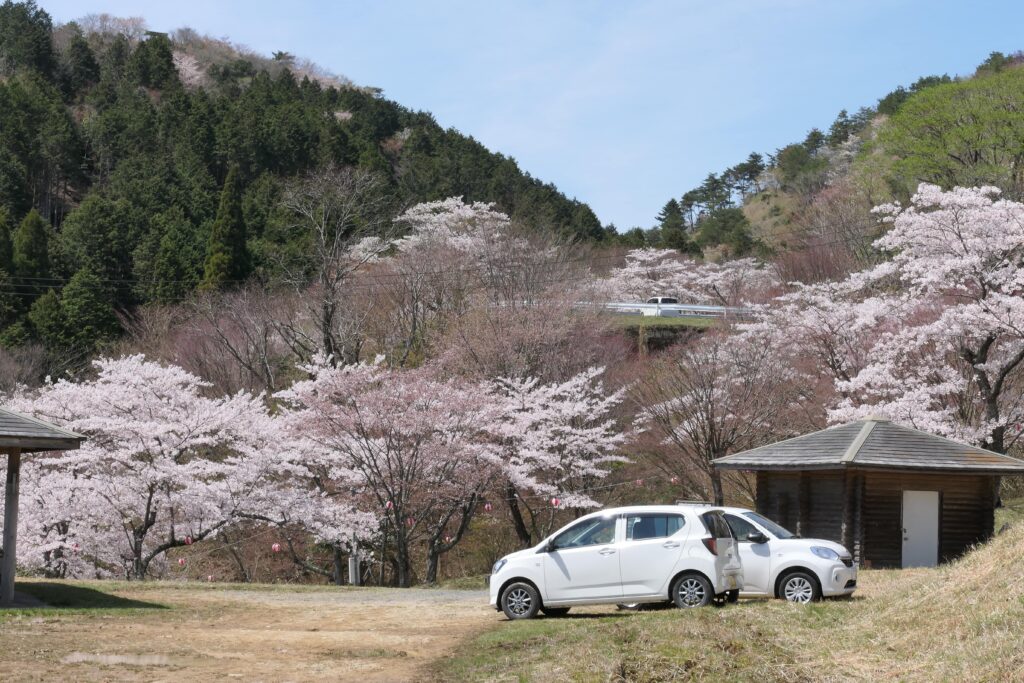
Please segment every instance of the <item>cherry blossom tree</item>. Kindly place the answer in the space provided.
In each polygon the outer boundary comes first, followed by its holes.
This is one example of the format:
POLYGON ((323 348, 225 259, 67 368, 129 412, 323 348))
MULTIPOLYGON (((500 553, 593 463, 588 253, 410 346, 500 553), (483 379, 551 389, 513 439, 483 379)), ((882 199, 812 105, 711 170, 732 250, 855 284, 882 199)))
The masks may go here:
POLYGON ((869 362, 856 375, 838 386, 848 396, 831 415, 836 420, 848 419, 868 411, 881 412, 938 433, 965 439, 1003 453, 1019 439, 1024 410, 1020 387, 1024 357, 1024 204, 999 198, 999 190, 991 187, 943 189, 922 183, 907 208, 892 204, 876 208, 893 227, 874 244, 893 253, 892 260, 853 279, 863 287, 894 280, 900 288, 891 297, 901 301, 900 329, 882 331, 873 347, 869 362))
POLYGON ((615 269, 603 283, 608 297, 631 301, 642 301, 652 296, 673 296, 685 302, 734 306, 765 300, 775 293, 779 283, 772 271, 750 258, 727 261, 721 263, 699 262, 683 257, 675 250, 646 248, 631 250, 626 256, 626 264, 621 268, 615 269))
POLYGON ((453 548, 466 533, 480 497, 497 472, 498 457, 484 430, 495 419, 496 405, 482 386, 433 377, 429 369, 395 371, 378 364, 358 364, 335 368, 323 362, 305 368, 313 377, 277 395, 287 406, 281 418, 285 429, 322 449, 334 459, 334 466, 354 473, 384 525, 383 536, 394 548, 392 559, 399 587, 412 584, 412 546, 423 541, 427 547, 426 581, 435 581, 439 556, 453 548))
POLYGON ((29 505, 27 538, 35 538, 50 571, 67 572, 66 557, 79 553, 90 560, 98 573, 113 573, 119 568, 127 577, 142 579, 150 573, 152 563, 171 549, 212 536, 234 519, 275 472, 275 460, 270 444, 274 434, 261 398, 245 393, 215 398, 204 395, 208 384, 179 368, 151 362, 139 355, 95 361, 96 378, 80 382, 61 380, 16 397, 10 403, 15 408, 61 425, 88 437, 80 450, 32 458, 33 497, 46 496, 29 505))
POLYGON ((1021 386, 1024 381, 1024 204, 1000 199, 995 188, 941 190, 938 186, 922 184, 908 206, 888 205, 875 209, 891 227, 873 246, 892 255, 890 259, 839 281, 795 286, 793 290, 759 309, 757 322, 740 327, 748 333, 761 334, 770 329, 788 335, 787 361, 795 367, 804 358, 833 381, 834 394, 827 402, 830 421, 846 421, 876 412, 922 429, 1005 452, 1018 442, 1024 415, 1021 386))
POLYGON ((613 419, 612 412, 624 399, 624 390, 607 392, 602 381, 603 368, 590 368, 563 382, 542 383, 535 378, 497 380, 496 385, 503 402, 501 417, 491 429, 503 446, 503 469, 506 480, 504 491, 517 534, 524 546, 547 533, 553 518, 550 499, 558 499, 560 505, 569 508, 593 508, 601 504, 592 497, 592 487, 609 474, 609 468, 614 464, 629 461, 617 452, 627 437, 613 419))
POLYGON ((678 478, 689 494, 706 499, 709 493, 716 505, 724 503, 722 472, 711 464, 714 459, 761 444, 780 433, 788 415, 800 409, 805 378, 784 361, 780 354, 785 342, 782 336, 771 331, 763 334, 733 334, 723 331, 711 331, 701 338, 676 348, 666 357, 654 363, 632 392, 641 409, 638 421, 660 439, 667 450, 655 454, 654 463, 668 475, 678 478))

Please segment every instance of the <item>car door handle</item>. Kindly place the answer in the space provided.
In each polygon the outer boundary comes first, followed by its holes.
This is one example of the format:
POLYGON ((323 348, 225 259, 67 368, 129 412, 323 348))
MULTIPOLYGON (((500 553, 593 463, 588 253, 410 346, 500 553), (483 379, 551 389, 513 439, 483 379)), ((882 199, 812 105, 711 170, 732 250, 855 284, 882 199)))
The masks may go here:
POLYGON ((663 547, 669 549, 677 548, 680 547, 680 543, 676 542, 669 541, 664 543, 663 542, 663 547))
POLYGON ((599 554, 604 555, 608 555, 616 553, 615 549, 611 548, 604 548, 599 551, 599 554))

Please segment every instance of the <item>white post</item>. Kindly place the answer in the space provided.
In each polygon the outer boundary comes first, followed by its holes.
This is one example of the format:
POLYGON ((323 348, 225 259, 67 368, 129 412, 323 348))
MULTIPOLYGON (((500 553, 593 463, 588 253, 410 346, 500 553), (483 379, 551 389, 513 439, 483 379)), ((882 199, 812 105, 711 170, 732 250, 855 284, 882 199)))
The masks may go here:
POLYGON ((14 598, 14 586, 16 559, 16 545, 19 492, 20 468, 20 450, 11 450, 8 455, 8 464, 6 476, 3 537, 3 557, 0 566, 0 605, 12 605, 14 598))
POLYGON ((361 573, 359 555, 359 548, 358 541, 354 540, 348 561, 349 581, 350 585, 358 586, 361 585, 361 573))

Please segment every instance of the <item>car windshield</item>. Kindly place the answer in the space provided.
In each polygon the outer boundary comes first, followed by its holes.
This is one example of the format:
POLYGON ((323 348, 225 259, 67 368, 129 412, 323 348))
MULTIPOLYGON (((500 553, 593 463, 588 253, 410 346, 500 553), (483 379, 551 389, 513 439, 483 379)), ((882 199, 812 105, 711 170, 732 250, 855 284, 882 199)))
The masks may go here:
POLYGON ((793 533, 769 519, 751 511, 743 512, 743 516, 752 520, 766 529, 774 536, 779 539, 787 539, 796 537, 793 533))

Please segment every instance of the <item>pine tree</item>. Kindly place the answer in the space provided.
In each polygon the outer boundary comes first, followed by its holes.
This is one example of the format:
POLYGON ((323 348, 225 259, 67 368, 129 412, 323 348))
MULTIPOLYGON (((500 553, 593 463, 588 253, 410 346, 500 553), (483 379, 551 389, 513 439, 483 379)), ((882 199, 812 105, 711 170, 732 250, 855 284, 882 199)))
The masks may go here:
POLYGON ((674 199, 670 199, 656 217, 659 223, 660 241, 662 247, 677 250, 682 253, 699 254, 699 250, 687 234, 683 212, 679 203, 674 199))
POLYGON ((242 211, 242 193, 237 167, 232 167, 227 176, 221 195, 217 216, 212 227, 207 248, 202 282, 200 288, 204 290, 215 290, 243 280, 250 274, 251 262, 247 244, 247 236, 242 211))
POLYGON ((154 229, 161 229, 162 235, 153 262, 151 272, 152 283, 148 292, 150 298, 159 302, 168 303, 180 300, 190 294, 198 283, 196 268, 196 256, 193 248, 195 231, 179 209, 173 209, 154 220, 154 229))
POLYGON ((62 346, 66 327, 63 316, 60 298, 55 290, 50 289, 34 301, 28 314, 28 318, 37 337, 46 345, 55 348, 62 346))
POLYGON ((0 206, 0 270, 4 270, 9 275, 13 266, 13 249, 11 237, 9 214, 4 207, 0 206))
POLYGON ((87 358, 104 342, 114 338, 120 329, 111 301, 111 294, 97 275, 90 268, 78 271, 63 289, 60 298, 61 317, 64 328, 61 335, 62 345, 73 350, 77 354, 87 358))
POLYGON ((15 322, 19 309, 19 301, 11 279, 7 271, 0 267, 0 330, 3 330, 10 325, 15 322))
POLYGON ((14 274, 19 278, 25 279, 32 283, 38 284, 38 279, 49 277, 49 230, 44 220, 36 210, 32 209, 22 221, 13 236, 12 258, 14 274))
POLYGON ((89 45, 78 26, 73 22, 67 26, 73 32, 65 54, 62 66, 62 73, 65 89, 71 95, 81 92, 85 88, 98 82, 100 77, 100 67, 89 45))

